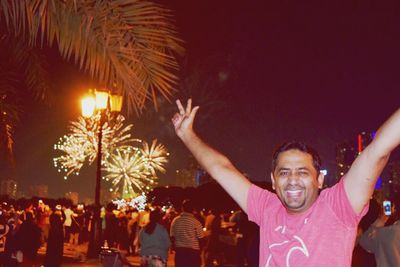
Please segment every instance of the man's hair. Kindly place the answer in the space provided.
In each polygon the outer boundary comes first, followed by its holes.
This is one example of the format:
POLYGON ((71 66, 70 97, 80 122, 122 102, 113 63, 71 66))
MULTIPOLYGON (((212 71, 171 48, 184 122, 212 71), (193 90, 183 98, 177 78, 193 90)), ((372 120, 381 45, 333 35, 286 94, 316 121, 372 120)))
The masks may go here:
POLYGON ((189 212, 189 213, 193 212, 194 208, 193 203, 190 199, 185 199, 182 204, 182 210, 185 212, 189 212))
POLYGON ((313 165, 317 172, 317 175, 319 175, 321 166, 321 161, 320 157, 316 151, 316 150, 309 146, 304 143, 296 141, 289 141, 291 142, 286 142, 280 145, 275 151, 273 155, 272 162, 272 169, 271 167, 272 172, 274 172, 276 168, 279 155, 283 152, 290 150, 298 150, 302 152, 306 153, 312 156, 313 165))
POLYGON ((149 218, 150 218, 149 222, 145 227, 145 232, 150 235, 152 234, 157 224, 161 220, 162 216, 161 212, 159 208, 157 208, 150 212, 150 214, 149 218))

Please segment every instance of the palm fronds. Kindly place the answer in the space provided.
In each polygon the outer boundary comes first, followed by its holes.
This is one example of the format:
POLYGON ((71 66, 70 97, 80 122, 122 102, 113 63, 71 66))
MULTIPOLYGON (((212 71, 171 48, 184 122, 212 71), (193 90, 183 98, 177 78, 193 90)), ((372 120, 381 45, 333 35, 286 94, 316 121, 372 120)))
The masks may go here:
POLYGON ((169 98, 174 90, 177 78, 174 72, 178 67, 175 54, 184 52, 180 40, 173 24, 171 11, 157 4, 142 0, 117 0, 111 1, 89 0, 0 0, 0 12, 10 32, 19 37, 24 37, 32 45, 57 44, 61 55, 67 60, 72 59, 78 64, 80 68, 86 71, 103 85, 118 91, 124 95, 127 100, 128 110, 140 111, 144 106, 147 99, 151 99, 155 104, 157 95, 169 98))

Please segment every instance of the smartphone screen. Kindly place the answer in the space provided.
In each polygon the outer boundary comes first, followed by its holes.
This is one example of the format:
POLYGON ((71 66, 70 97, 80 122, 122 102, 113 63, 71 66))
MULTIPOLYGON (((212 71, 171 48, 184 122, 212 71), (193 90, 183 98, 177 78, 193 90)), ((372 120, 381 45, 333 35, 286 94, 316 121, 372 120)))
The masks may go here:
POLYGON ((391 202, 386 200, 386 201, 383 202, 384 214, 387 215, 391 215, 391 202))

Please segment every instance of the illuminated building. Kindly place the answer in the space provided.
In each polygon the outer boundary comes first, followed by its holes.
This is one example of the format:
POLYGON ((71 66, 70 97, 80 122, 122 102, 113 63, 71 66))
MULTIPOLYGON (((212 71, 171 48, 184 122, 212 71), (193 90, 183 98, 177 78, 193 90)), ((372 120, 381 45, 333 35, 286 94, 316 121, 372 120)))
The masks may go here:
POLYGON ((176 186, 183 187, 181 188, 189 187, 193 187, 196 185, 195 180, 195 176, 196 170, 190 169, 183 169, 179 170, 176 170, 176 183, 175 181, 176 186))
POLYGON ((390 195, 394 197, 394 196, 398 196, 400 192, 400 161, 394 161, 389 164, 389 177, 388 184, 390 195))
POLYGON ((344 142, 337 145, 336 152, 336 156, 337 172, 336 179, 339 180, 350 169, 351 165, 355 159, 370 142, 371 142, 375 135, 375 133, 369 133, 363 132, 357 135, 357 144, 353 141, 349 142, 344 142))
MULTIPOLYGON (((337 179, 339 179, 346 173, 357 156, 359 154, 371 143, 375 136, 375 132, 372 133, 362 132, 357 136, 357 143, 353 145, 349 142, 343 143, 337 146, 336 156, 337 168, 337 179)), ((389 174, 385 169, 381 177, 379 177, 374 190, 379 190, 383 197, 393 196, 399 193, 400 183, 400 162, 389 162, 388 167, 389 174)))
POLYGON ((345 142, 338 145, 337 144, 336 153, 336 179, 337 181, 348 171, 351 166, 352 163, 356 157, 357 153, 355 149, 352 145, 347 142, 345 142))
POLYGON ((195 175, 195 186, 199 186, 203 184, 211 182, 213 180, 209 174, 205 171, 204 170, 199 168, 196 172, 195 175))
POLYGON ((10 197, 15 198, 17 193, 17 183, 15 180, 9 179, 5 179, 7 180, 1 180, 0 187, 0 195, 7 195, 10 197))
POLYGON ((358 153, 361 153, 365 148, 365 147, 369 145, 369 144, 373 139, 375 135, 375 131, 374 133, 369 133, 363 132, 359 134, 358 135, 358 153))

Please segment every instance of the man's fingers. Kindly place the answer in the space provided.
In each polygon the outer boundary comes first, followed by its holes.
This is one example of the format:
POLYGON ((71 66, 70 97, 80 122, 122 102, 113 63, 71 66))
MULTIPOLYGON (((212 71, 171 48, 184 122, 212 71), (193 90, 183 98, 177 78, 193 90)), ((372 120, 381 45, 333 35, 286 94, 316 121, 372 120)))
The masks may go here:
POLYGON ((189 116, 191 112, 192 103, 192 99, 190 97, 187 102, 186 111, 186 115, 189 116))
POLYGON ((193 108, 190 114, 190 119, 193 120, 194 120, 194 118, 199 108, 199 106, 197 106, 193 108))
POLYGON ((177 122, 177 120, 178 122, 181 117, 182 116, 178 113, 174 113, 176 114, 171 118, 173 119, 171 119, 173 123, 177 122))
POLYGON ((184 115, 185 115, 185 111, 179 99, 175 101, 177 102, 176 103, 179 111, 179 114, 184 115))

